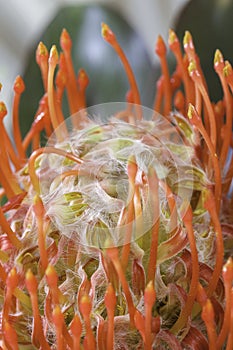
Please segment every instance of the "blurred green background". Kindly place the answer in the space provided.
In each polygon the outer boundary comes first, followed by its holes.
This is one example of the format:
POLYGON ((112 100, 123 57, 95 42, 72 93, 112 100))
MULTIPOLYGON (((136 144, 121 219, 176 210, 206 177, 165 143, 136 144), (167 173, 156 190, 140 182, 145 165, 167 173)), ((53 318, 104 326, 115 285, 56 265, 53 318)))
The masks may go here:
MULTIPOLYGON (((154 52, 154 46, 158 34, 162 34, 166 42, 169 27, 174 29, 182 41, 185 30, 189 30, 192 34, 209 87, 211 98, 216 101, 222 96, 221 88, 213 68, 213 58, 215 50, 219 48, 223 53, 225 58, 231 61, 233 57, 233 33, 232 29, 233 11, 233 0, 152 0, 106 1, 85 1, 25 0, 21 2, 14 0, 5 2, 0 15, 0 41, 1 45, 0 66, 0 80, 3 84, 2 96, 7 100, 9 112, 11 100, 13 78, 18 72, 24 76, 26 88, 21 101, 20 112, 23 135, 27 131, 36 111, 39 100, 43 94, 42 84, 39 69, 35 62, 35 52, 38 42, 42 39, 49 49, 54 42, 59 47, 59 37, 63 27, 67 28, 73 40, 73 58, 76 71, 83 67, 91 80, 87 92, 87 101, 88 105, 106 102, 124 101, 129 86, 122 66, 113 49, 102 39, 100 25, 103 21, 109 24, 117 36, 132 66, 136 76, 142 98, 142 105, 152 107, 155 91, 156 81, 160 73, 160 68, 154 52)), ((174 59, 170 54, 168 58, 171 70, 174 68, 174 59)))

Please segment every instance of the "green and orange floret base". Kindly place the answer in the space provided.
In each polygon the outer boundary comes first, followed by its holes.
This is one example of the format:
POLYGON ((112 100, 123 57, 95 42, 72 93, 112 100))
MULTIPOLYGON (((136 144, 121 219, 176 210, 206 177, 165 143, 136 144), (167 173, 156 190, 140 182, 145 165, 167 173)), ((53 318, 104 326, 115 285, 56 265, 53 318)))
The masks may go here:
MULTIPOLYGON (((217 49, 214 60, 214 68, 221 82, 224 98, 216 103, 211 102, 203 73, 189 32, 185 33, 183 49, 173 30, 169 34, 169 46, 176 59, 177 67, 171 76, 169 72, 166 56, 166 47, 162 38, 158 38, 155 51, 161 62, 161 76, 158 80, 153 110, 159 113, 176 129, 183 141, 181 147, 171 143, 177 165, 165 158, 163 164, 165 175, 161 177, 154 168, 142 169, 134 154, 123 160, 122 169, 117 169, 116 177, 121 176, 128 185, 129 199, 117 218, 108 216, 120 226, 124 225, 132 229, 131 222, 136 222, 145 210, 144 206, 150 203, 151 212, 155 219, 152 226, 144 236, 132 241, 132 231, 127 230, 125 244, 119 245, 113 243, 108 225, 98 216, 95 223, 89 218, 84 236, 79 237, 78 219, 91 211, 87 194, 81 192, 79 182, 84 181, 80 174, 93 148, 106 139, 109 129, 117 127, 115 123, 101 126, 91 124, 85 114, 85 93, 89 81, 86 73, 82 68, 76 77, 72 63, 71 52, 72 43, 67 31, 63 30, 60 40, 62 51, 59 55, 54 45, 49 52, 42 42, 37 46, 36 59, 40 68, 45 92, 41 99, 33 124, 24 139, 21 135, 19 113, 20 97, 24 90, 22 77, 16 77, 12 110, 13 144, 4 126, 3 120, 7 113, 4 102, 0 102, 0 149, 1 155, 0 170, 1 196, 5 201, 0 210, 1 233, 0 238, 0 290, 1 318, 0 349, 98 349, 102 350, 121 349, 232 349, 233 345, 233 263, 231 258, 233 235, 233 202, 231 196, 231 187, 233 171, 232 107, 233 75, 232 67, 217 49), (188 203, 181 203, 177 189, 177 179, 173 180, 175 166, 180 167, 181 174, 193 173, 193 193, 188 203), (65 127, 62 103, 65 90, 67 95, 71 115, 83 110, 79 118, 75 118, 71 137, 65 127), (59 175, 51 162, 48 169, 41 166, 44 156, 51 155, 55 163, 58 157, 62 169, 59 175), (48 138, 55 133, 55 143, 41 148, 41 134, 48 138), (85 138, 76 143, 77 149, 71 147, 69 141, 84 131, 85 138), (191 165, 181 161, 183 148, 190 153, 191 165), (63 233, 70 224, 76 233, 77 240, 63 233), (47 194, 42 192, 43 176, 50 181, 47 194), (98 245, 98 232, 105 232, 106 238, 102 245, 98 245), (29 146, 33 150, 27 159, 29 146), (54 193, 49 192, 53 181, 54 193), (62 189, 62 194, 56 188, 62 189)), ((136 126, 140 125, 140 140, 149 139, 147 146, 154 142, 147 134, 159 133, 152 122, 142 121, 140 96, 132 70, 114 34, 107 25, 102 24, 102 37, 114 48, 122 62, 129 82, 129 90, 126 95, 127 110, 119 112, 116 118, 123 118, 124 128, 130 132, 117 144, 112 145, 114 151, 127 148, 132 138, 138 140, 138 130, 136 126), (136 105, 134 114, 131 106, 136 105)), ((117 195, 112 188, 106 187, 106 193, 112 198, 117 199, 117 195)), ((111 172, 108 168, 104 173, 111 177, 111 172)))

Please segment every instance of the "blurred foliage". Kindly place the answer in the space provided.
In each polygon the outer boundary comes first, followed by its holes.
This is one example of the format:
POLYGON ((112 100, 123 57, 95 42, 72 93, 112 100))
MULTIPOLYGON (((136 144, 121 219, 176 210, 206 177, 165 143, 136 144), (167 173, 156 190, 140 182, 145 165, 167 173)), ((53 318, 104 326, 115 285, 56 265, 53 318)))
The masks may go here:
MULTIPOLYGON (((139 36, 129 24, 122 14, 110 7, 101 5, 73 5, 59 8, 57 13, 48 26, 37 39, 29 55, 25 67, 24 78, 27 90, 23 93, 20 109, 20 114, 23 120, 22 131, 25 135, 34 117, 39 101, 43 94, 42 82, 39 68, 35 61, 35 53, 38 42, 42 40, 49 49, 55 43, 60 51, 59 38, 63 28, 67 29, 73 41, 73 60, 76 73, 81 68, 85 69, 89 77, 90 83, 87 89, 87 106, 107 102, 124 101, 129 85, 122 65, 114 50, 103 39, 101 35, 101 22, 107 22, 116 35, 131 64, 138 83, 143 105, 152 107, 155 91, 155 83, 159 75, 160 69, 152 64, 144 44, 139 36)), ((177 17, 174 29, 182 42, 185 30, 190 31, 206 77, 211 98, 216 101, 222 97, 222 92, 220 84, 213 67, 214 51, 219 48, 226 59, 231 60, 233 56, 233 33, 231 29, 233 17, 233 0, 191 0, 186 4, 177 17)), ((65 117, 70 116, 65 103, 64 108, 65 117)), ((175 65, 169 54, 169 60, 171 67, 175 65)))
MULTIPOLYGON (((38 104, 40 98, 43 94, 43 90, 41 77, 39 69, 35 61, 35 52, 39 41, 43 41, 48 49, 55 43, 60 51, 59 38, 63 28, 67 29, 73 41, 73 60, 76 73, 81 67, 85 69, 89 77, 90 82, 87 91, 87 102, 88 106, 106 102, 112 102, 125 101, 125 96, 129 88, 127 78, 122 65, 114 50, 109 44, 105 42, 101 35, 101 22, 105 22, 109 25, 116 35, 131 64, 137 80, 142 99, 142 104, 148 106, 152 106, 154 96, 156 76, 153 73, 154 70, 148 54, 142 41, 137 33, 130 26, 120 13, 113 9, 105 6, 89 5, 78 5, 60 8, 54 18, 49 25, 39 37, 31 51, 28 61, 25 67, 24 80, 25 80, 26 90, 23 95, 20 110, 20 114, 23 120, 22 131, 25 134, 34 117, 38 104)), ((68 117, 68 111, 65 105, 64 112, 65 116, 68 117)))
POLYGON ((232 29, 233 15, 233 0, 190 0, 184 7, 178 17, 174 29, 179 37, 182 41, 185 30, 189 30, 191 32, 196 50, 200 58, 201 64, 205 74, 211 98, 216 101, 222 97, 222 90, 218 79, 213 67, 214 54, 216 49, 220 49, 226 59, 233 63, 233 33, 232 29))

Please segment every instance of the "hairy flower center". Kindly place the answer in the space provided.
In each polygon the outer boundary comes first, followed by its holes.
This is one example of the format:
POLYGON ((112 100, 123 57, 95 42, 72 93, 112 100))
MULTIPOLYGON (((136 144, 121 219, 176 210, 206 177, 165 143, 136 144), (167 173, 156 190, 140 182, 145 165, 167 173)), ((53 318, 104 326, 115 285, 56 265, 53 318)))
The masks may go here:
MULTIPOLYGON (((134 117, 136 106, 132 105, 130 111, 125 110, 125 104, 115 103, 96 106, 96 111, 101 110, 108 114, 108 123, 96 124, 93 118, 89 118, 88 125, 81 131, 74 130, 73 125, 69 136, 59 143, 52 137, 47 144, 68 152, 72 151, 82 162, 77 165, 73 160, 67 160, 62 156, 47 153, 41 156, 39 171, 41 194, 48 215, 63 234, 83 245, 90 247, 103 248, 107 243, 116 246, 121 246, 137 240, 147 233, 155 224, 158 219, 159 212, 163 214, 164 221, 163 226, 167 222, 167 233, 160 237, 160 241, 165 241, 176 227, 168 224, 171 215, 165 193, 160 184, 159 196, 157 200, 161 210, 155 213, 149 179, 151 175, 151 171, 155 171, 158 181, 165 186, 169 187, 176 199, 178 210, 181 205, 184 212, 184 203, 189 203, 193 196, 194 175, 195 169, 192 159, 194 155, 190 146, 184 144, 184 136, 177 131, 176 126, 158 114, 146 108, 141 107, 144 120, 127 123, 119 119, 120 111, 124 112, 124 117, 134 117), (131 217, 127 219, 127 214, 130 210, 131 203, 137 203, 137 211, 134 207, 131 217), (132 232, 129 238, 125 238, 130 225, 132 232), (118 113, 114 115, 108 111, 117 109, 118 113)), ((67 120, 65 124, 74 123, 74 115, 71 121, 67 120)), ((95 116, 100 113, 93 113, 93 106, 91 111, 95 116)), ((59 126, 63 129, 64 125, 59 126)))

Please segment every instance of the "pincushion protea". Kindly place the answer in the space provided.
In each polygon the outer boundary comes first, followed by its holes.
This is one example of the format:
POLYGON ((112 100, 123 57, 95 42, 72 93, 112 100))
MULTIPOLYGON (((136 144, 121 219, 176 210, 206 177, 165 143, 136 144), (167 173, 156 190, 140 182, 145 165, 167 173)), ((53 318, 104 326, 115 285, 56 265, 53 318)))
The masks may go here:
POLYGON ((135 78, 128 62, 113 33, 107 25, 102 25, 102 36, 116 50, 125 68, 130 87, 125 104, 108 104, 87 109, 85 103, 85 91, 89 80, 83 69, 75 76, 71 58, 71 41, 66 29, 61 34, 61 55, 53 45, 49 54, 43 43, 39 43, 36 58, 41 70, 45 92, 30 130, 23 140, 20 133, 18 107, 24 87, 22 79, 18 76, 14 86, 13 123, 14 148, 4 127, 3 120, 7 112, 4 103, 0 104, 1 196, 7 200, 0 210, 1 232, 0 270, 1 322, 1 349, 108 349, 233 349, 233 307, 232 284, 233 279, 232 246, 232 211, 231 186, 233 169, 232 146, 232 107, 233 75, 230 63, 217 50, 214 65, 223 87, 224 99, 216 103, 210 101, 207 88, 190 33, 185 33, 184 44, 185 55, 174 32, 170 30, 169 45, 177 60, 177 68, 170 77, 166 59, 166 48, 161 36, 157 40, 156 51, 161 61, 162 74, 157 84, 157 92, 153 111, 142 107, 135 78), (62 97, 66 89, 71 116, 65 123, 62 110, 62 97), (49 141, 45 147, 40 147, 44 133, 49 141), (31 143, 32 152, 28 160, 25 154, 31 143), (57 64, 55 84, 54 77, 57 64))

